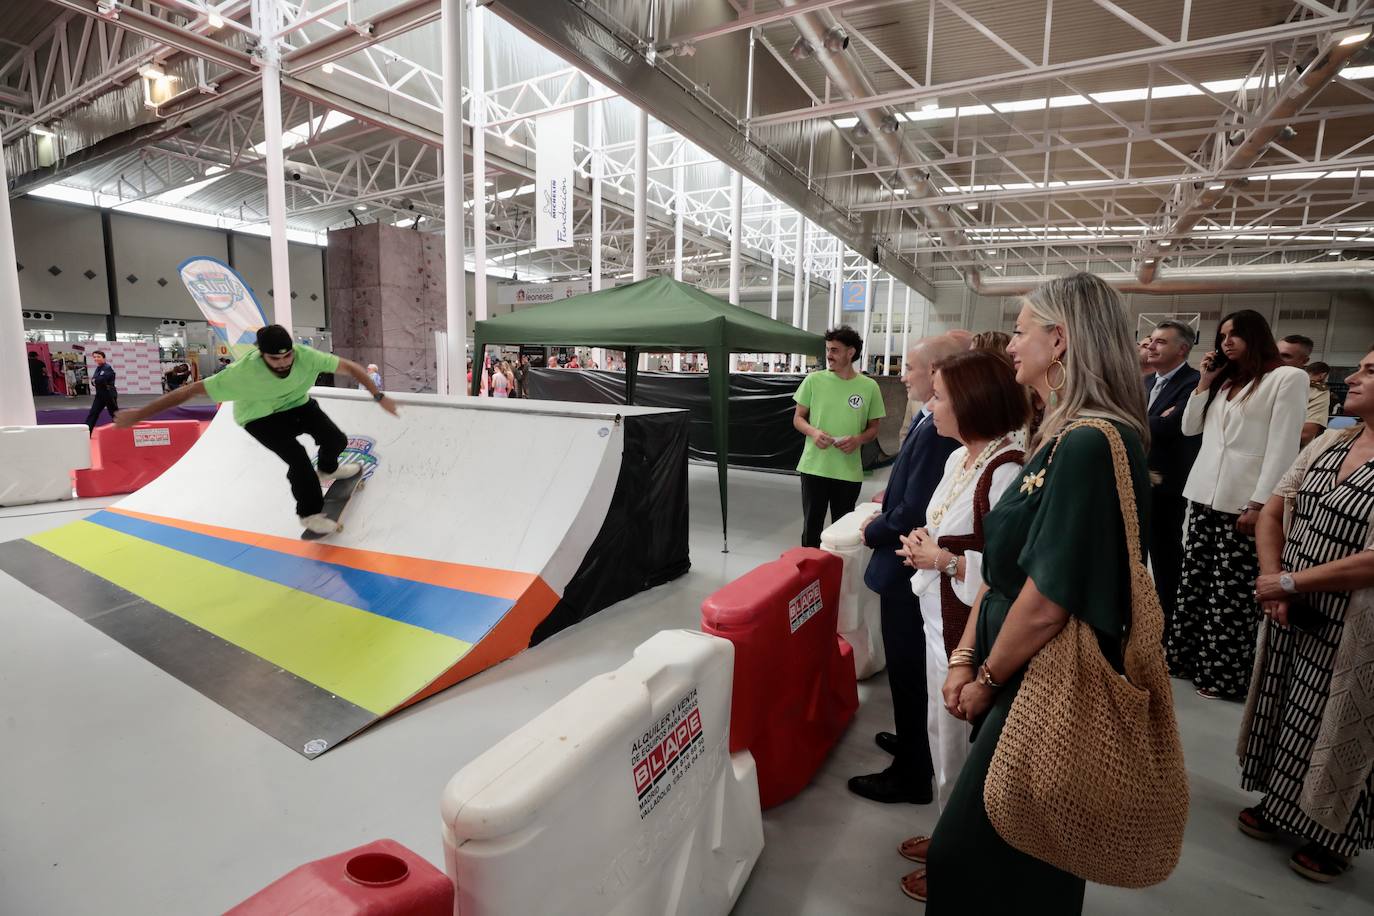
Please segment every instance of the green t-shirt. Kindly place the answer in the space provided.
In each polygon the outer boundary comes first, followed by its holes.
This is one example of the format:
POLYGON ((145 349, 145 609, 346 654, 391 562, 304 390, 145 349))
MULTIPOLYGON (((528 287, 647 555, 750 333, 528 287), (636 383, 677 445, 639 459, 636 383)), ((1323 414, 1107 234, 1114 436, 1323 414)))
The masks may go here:
MULTIPOLYGON (((872 378, 859 374, 847 381, 828 369, 807 374, 794 397, 795 402, 809 409, 808 422, 836 439, 863 433, 871 420, 885 417, 885 408, 878 385, 872 378)), ((848 454, 833 446, 821 450, 808 436, 797 469, 801 473, 849 481, 863 481, 863 470, 860 448, 848 454)))
POLYGON ((307 403, 309 388, 314 385, 319 374, 337 371, 340 357, 297 343, 294 348, 295 358, 290 373, 285 377, 280 377, 267 366, 255 347, 229 366, 205 380, 206 393, 217 402, 234 401, 234 420, 242 426, 254 420, 297 407, 307 403))

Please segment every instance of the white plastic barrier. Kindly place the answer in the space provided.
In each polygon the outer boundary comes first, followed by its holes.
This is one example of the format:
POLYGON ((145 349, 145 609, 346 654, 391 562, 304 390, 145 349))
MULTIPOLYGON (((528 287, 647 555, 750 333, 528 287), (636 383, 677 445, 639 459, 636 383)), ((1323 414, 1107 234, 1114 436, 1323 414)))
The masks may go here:
POLYGON ((860 541, 860 526, 868 517, 882 510, 878 503, 859 504, 853 512, 834 522, 821 533, 821 548, 840 557, 844 564, 839 600, 838 632, 853 648, 857 678, 862 680, 882 671, 885 666, 885 654, 882 640, 879 598, 864 585, 864 574, 872 551, 860 541))
POLYGON ((73 498, 72 471, 90 467, 90 434, 86 425, 15 426, 0 427, 0 505, 15 505, 73 498))
POLYGON ((728 754, 734 648, 728 641, 694 631, 662 631, 635 649, 634 657, 618 670, 592 679, 460 770, 446 787, 441 803, 447 869, 457 888, 457 913, 466 916, 521 914, 725 914, 730 911, 762 850, 763 838, 756 770, 750 753, 728 754))

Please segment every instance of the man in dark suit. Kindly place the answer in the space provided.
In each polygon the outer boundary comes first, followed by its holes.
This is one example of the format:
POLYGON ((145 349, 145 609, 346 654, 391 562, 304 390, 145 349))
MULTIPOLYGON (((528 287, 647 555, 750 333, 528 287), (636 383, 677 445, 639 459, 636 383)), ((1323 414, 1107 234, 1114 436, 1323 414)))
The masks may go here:
MULTIPOLYGON (((901 547, 899 537, 925 525, 928 504, 943 475, 947 458, 959 446, 955 440, 939 436, 927 409, 916 413, 890 475, 883 502, 883 511, 864 523, 863 540, 874 551, 865 574, 865 585, 879 594, 884 645, 895 719, 895 732, 879 732, 875 738, 880 748, 894 755, 893 763, 882 772, 850 778, 848 786, 856 794, 878 802, 927 804, 931 802, 933 769, 926 727, 927 705, 924 632, 919 602, 909 585, 914 570, 904 565, 896 552, 901 547)), ((903 378, 911 401, 927 402, 932 395, 933 364, 968 347, 952 337, 932 337, 917 342, 906 353, 903 378)))
POLYGON ((1151 440, 1148 467, 1162 479, 1152 487, 1151 526, 1149 544, 1149 557, 1166 621, 1166 633, 1174 612, 1182 554, 1183 527, 1186 509, 1183 489, 1201 444, 1201 436, 1184 436, 1181 431, 1182 416, 1188 399, 1198 384, 1199 372, 1186 363, 1195 339, 1192 328, 1180 321, 1165 320, 1152 333, 1150 344, 1150 365, 1155 371, 1145 379, 1151 440))

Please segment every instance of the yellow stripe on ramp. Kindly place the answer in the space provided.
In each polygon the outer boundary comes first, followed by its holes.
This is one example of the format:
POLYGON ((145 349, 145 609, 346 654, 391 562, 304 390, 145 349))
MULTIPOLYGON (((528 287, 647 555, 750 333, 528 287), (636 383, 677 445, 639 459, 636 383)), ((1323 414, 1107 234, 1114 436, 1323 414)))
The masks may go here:
POLYGON ((344 699, 379 715, 385 715, 449 668, 471 648, 470 643, 291 589, 83 520, 29 538, 33 543, 196 625, 344 699))

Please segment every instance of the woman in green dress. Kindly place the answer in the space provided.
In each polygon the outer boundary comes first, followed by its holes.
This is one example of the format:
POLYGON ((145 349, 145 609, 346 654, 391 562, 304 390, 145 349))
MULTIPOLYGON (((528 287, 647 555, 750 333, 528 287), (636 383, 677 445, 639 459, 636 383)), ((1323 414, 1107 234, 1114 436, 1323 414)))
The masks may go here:
MULTIPOLYGON (((930 914, 1030 911, 1070 915, 1082 911, 1085 881, 1009 846, 991 825, 984 804, 984 782, 1005 721, 1028 662, 1075 616, 1094 627, 1105 657, 1120 670, 1131 605, 1126 543, 1109 444, 1102 432, 1084 427, 1064 432, 1075 419, 1093 417, 1112 421, 1126 445, 1139 508, 1148 507, 1147 422, 1135 348, 1119 295, 1095 275, 1081 273, 1045 283, 1025 299, 1009 349, 1020 382, 1035 388, 1047 410, 1031 442, 1021 482, 1009 489, 985 521, 984 590, 965 631, 960 647, 972 650, 970 663, 951 668, 942 694, 949 712, 974 724, 973 747, 934 832, 927 859, 927 902, 930 914)), ((1143 515, 1130 521, 1148 531, 1143 515)))

